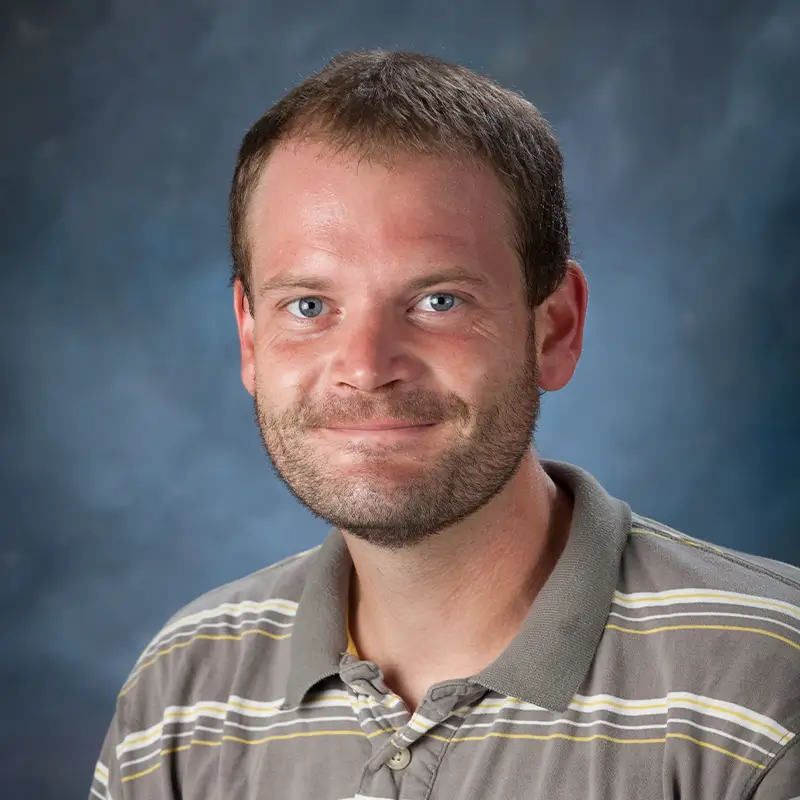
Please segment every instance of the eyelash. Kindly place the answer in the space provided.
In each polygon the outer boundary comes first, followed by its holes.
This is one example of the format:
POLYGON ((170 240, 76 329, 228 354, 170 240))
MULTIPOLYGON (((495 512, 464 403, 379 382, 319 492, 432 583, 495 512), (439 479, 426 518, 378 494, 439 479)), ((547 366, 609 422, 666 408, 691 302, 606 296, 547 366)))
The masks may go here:
MULTIPOLYGON (((453 292, 438 291, 429 293, 420 298, 420 301, 425 298, 441 294, 446 295, 450 295, 456 298, 461 302, 448 311, 452 311, 469 302, 469 300, 460 294, 453 292)), ((278 306, 279 310, 286 310, 289 305, 300 300, 310 298, 319 299, 324 301, 324 298, 316 295, 300 295, 283 302, 278 306)), ((300 317, 290 314, 293 319, 302 322, 310 323, 319 318, 306 318, 300 317)), ((426 312, 430 314, 439 314, 442 312, 426 312)))

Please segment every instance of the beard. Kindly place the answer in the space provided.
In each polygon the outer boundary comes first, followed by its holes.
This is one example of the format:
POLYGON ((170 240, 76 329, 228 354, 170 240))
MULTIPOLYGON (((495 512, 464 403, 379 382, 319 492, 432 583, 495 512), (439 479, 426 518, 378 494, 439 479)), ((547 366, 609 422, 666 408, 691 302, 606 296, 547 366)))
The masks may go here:
POLYGON ((474 514, 502 491, 518 470, 531 447, 539 415, 541 393, 538 387, 538 368, 531 324, 525 362, 518 373, 481 405, 469 405, 453 392, 443 397, 416 390, 378 396, 353 393, 353 398, 336 397, 316 408, 301 400, 292 410, 273 411, 257 377, 254 398, 254 415, 273 471, 294 496, 318 518, 371 544, 393 550, 412 546, 474 514), (442 422, 430 435, 443 443, 414 441, 409 445, 392 446, 350 442, 332 452, 333 445, 312 433, 311 428, 329 425, 357 424, 375 418, 442 422))

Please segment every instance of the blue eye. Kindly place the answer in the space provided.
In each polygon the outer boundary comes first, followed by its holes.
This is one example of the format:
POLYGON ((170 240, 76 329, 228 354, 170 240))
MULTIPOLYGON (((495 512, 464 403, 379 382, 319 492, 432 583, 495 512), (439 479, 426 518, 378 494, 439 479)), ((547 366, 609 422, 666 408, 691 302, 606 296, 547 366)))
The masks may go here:
POLYGON ((292 301, 286 305, 287 309, 295 303, 299 303, 299 307, 303 316, 299 318, 306 319, 313 319, 321 313, 322 303, 321 298, 311 296, 307 296, 292 301), (308 316, 305 316, 305 312, 308 312, 308 316))
MULTIPOLYGON (((288 310, 293 304, 298 304, 299 315, 290 310, 289 313, 299 319, 312 320, 321 315, 324 302, 321 298, 313 296, 305 296, 290 301, 282 306, 288 310)), ((445 292, 437 292, 426 295, 421 301, 431 299, 431 307, 434 312, 448 311, 465 301, 453 293, 445 292)))
POLYGON ((458 296, 452 293, 442 292, 437 292, 424 296, 426 297, 422 299, 435 298, 431 305, 434 311, 448 311, 455 306, 455 300, 459 303, 464 302, 458 296))

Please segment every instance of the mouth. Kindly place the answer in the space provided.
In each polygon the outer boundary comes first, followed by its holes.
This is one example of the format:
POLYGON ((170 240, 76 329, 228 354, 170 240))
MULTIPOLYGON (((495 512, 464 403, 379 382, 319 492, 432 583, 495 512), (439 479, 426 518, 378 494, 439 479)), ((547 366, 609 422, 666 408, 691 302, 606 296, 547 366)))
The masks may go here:
POLYGON ((417 423, 408 421, 377 420, 365 423, 350 425, 334 426, 330 426, 330 429, 337 430, 379 430, 398 429, 418 427, 425 427, 433 423, 417 423))
POLYGON ((372 427, 370 424, 354 427, 317 428, 316 430, 333 439, 345 439, 349 441, 361 440, 376 441, 401 441, 429 433, 433 428, 437 427, 438 423, 434 423, 414 425, 407 425, 394 423, 390 426, 386 425, 372 427))

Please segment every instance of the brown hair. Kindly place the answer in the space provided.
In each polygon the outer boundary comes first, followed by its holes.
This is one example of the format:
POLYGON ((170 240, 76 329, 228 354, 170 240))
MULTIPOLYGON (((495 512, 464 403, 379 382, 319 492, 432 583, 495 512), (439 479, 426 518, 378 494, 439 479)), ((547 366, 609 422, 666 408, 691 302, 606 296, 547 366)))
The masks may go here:
POLYGON ((248 203, 268 157, 279 143, 294 137, 314 137, 331 144, 336 152, 351 151, 366 159, 398 152, 451 155, 488 162, 500 179, 509 198, 514 226, 513 241, 523 267, 528 306, 535 308, 562 283, 570 253, 567 212, 562 173, 563 159, 556 139, 537 109, 521 96, 464 67, 447 63, 429 55, 371 50, 343 53, 291 90, 250 128, 240 147, 230 195, 229 211, 233 270, 230 285, 241 279, 252 312, 253 302, 245 222, 248 203))

